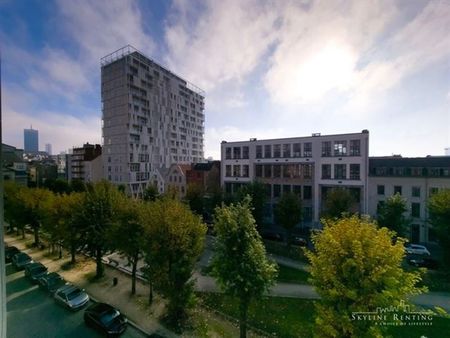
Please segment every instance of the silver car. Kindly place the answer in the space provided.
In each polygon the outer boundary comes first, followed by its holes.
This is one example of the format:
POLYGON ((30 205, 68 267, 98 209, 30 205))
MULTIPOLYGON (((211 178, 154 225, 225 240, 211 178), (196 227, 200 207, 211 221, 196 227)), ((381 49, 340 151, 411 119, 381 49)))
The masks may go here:
POLYGON ((66 284, 57 290, 54 295, 55 301, 62 304, 72 310, 77 310, 81 308, 89 302, 89 297, 85 290, 81 289, 74 285, 70 284, 66 284))

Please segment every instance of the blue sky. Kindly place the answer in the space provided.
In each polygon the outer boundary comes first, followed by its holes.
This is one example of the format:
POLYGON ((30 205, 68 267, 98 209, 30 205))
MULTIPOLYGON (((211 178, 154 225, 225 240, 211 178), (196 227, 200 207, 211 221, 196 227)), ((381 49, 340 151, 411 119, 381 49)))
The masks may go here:
POLYGON ((261 138, 305 136, 318 132, 325 134, 355 132, 370 129, 370 156, 398 154, 406 156, 443 155, 450 142, 450 2, 445 0, 390 0, 380 1, 320 0, 266 1, 262 0, 146 1, 107 0, 102 1, 69 1, 0 0, 0 36, 2 63, 4 142, 23 148, 23 129, 32 125, 40 131, 40 149, 47 143, 52 143, 54 153, 88 142, 101 142, 100 58, 127 44, 131 44, 168 68, 206 91, 206 120, 205 155, 220 158, 220 140, 234 141, 261 138))

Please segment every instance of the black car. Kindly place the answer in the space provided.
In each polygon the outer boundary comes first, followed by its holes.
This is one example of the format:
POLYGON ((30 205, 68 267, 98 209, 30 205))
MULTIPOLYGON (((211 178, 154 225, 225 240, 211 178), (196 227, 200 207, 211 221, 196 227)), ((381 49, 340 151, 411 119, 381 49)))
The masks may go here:
POLYGON ((279 242, 283 241, 283 240, 282 236, 278 233, 268 232, 266 232, 261 235, 261 236, 263 239, 275 241, 279 241, 279 242))
POLYGON ((29 278, 33 283, 37 283, 38 279, 43 276, 47 274, 47 267, 46 267, 41 263, 36 262, 26 265, 24 269, 25 271, 25 276, 29 278))
POLYGON ((87 326, 94 328, 108 337, 113 337, 121 335, 125 330, 127 326, 127 319, 121 314, 119 310, 106 303, 97 303, 92 305, 85 310, 84 316, 84 320, 87 326))
POLYGON ((22 252, 19 252, 12 257, 12 262, 16 269, 19 270, 23 270, 25 267, 27 265, 34 262, 31 257, 27 254, 22 252))
POLYGON ((66 283, 62 276, 55 272, 53 272, 39 278, 38 280, 39 286, 40 288, 49 292, 53 294, 58 288, 62 287, 66 283))
POLYGON ((293 245, 302 246, 302 247, 307 246, 307 242, 304 238, 296 236, 292 238, 292 243, 293 245))
POLYGON ((6 263, 10 263, 12 260, 13 256, 20 252, 20 251, 17 247, 13 246, 9 246, 5 248, 5 259, 6 263))
POLYGON ((424 257, 425 258, 419 257, 421 258, 410 258, 408 259, 408 263, 413 266, 420 267, 424 267, 430 269, 437 269, 439 264, 435 259, 424 257))

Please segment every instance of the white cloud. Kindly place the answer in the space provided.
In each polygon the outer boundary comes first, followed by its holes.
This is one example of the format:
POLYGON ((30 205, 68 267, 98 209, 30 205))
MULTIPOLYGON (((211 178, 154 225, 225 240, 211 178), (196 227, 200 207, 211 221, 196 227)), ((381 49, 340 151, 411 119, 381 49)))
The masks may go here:
POLYGON ((271 3, 252 0, 248 1, 232 0, 217 1, 209 0, 204 3, 205 8, 199 9, 187 1, 176 1, 172 8, 174 12, 169 18, 166 28, 165 36, 169 52, 167 59, 169 66, 192 82, 206 90, 211 90, 216 86, 227 81, 241 81, 257 66, 275 38, 276 11, 272 8, 271 3))
POLYGON ((149 53, 153 52, 154 44, 151 38, 144 32, 143 25, 144 18, 138 7, 137 3, 132 0, 119 0, 97 1, 84 0, 74 1, 69 1, 59 0, 58 7, 63 17, 61 23, 64 29, 71 35, 81 48, 80 59, 85 64, 94 65, 98 67, 100 58, 128 44, 149 53))

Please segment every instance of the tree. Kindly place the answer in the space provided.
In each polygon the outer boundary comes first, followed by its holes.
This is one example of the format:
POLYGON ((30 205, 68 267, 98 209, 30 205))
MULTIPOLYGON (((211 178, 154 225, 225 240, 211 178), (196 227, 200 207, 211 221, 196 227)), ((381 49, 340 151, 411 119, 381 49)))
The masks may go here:
POLYGON ((148 201, 153 201, 159 198, 159 192, 157 186, 154 184, 149 184, 145 190, 143 194, 143 200, 148 201))
POLYGON ((348 190, 344 188, 332 188, 327 192, 324 205, 325 207, 324 216, 330 218, 338 218, 342 217, 344 213, 349 213, 351 207, 354 202, 354 198, 348 190))
POLYGON ((79 179, 75 179, 70 182, 70 190, 74 192, 82 192, 86 191, 86 187, 85 183, 81 180, 79 179))
POLYGON ((435 228, 437 235, 438 240, 443 250, 444 256, 444 260, 447 266, 450 267, 450 189, 443 189, 437 193, 432 195, 428 201, 429 219, 430 224, 435 228))
POLYGON ((22 237, 25 238, 25 228, 27 221, 23 212, 23 204, 20 197, 22 189, 26 189, 28 188, 18 186, 15 182, 4 182, 4 189, 5 192, 4 197, 4 205, 5 219, 9 224, 11 229, 15 227, 18 235, 20 229, 22 232, 22 237))
POLYGON ((257 226, 261 227, 263 225, 264 213, 265 204, 267 200, 267 195, 266 188, 264 184, 258 181, 253 181, 252 183, 244 185, 237 193, 237 201, 243 201, 248 194, 251 198, 252 214, 257 226))
POLYGON ((398 236, 405 236, 408 223, 408 219, 403 215, 407 211, 406 200, 398 193, 394 195, 389 197, 388 197, 384 203, 380 205, 378 212, 377 218, 379 226, 388 228, 396 232, 398 236))
POLYGON ((204 213, 204 191, 201 185, 197 184, 189 184, 186 190, 186 194, 185 198, 189 204, 190 209, 195 213, 198 215, 202 216, 204 213))
POLYGON ((217 280, 224 292, 239 299, 240 338, 246 337, 248 308, 252 300, 260 298, 274 283, 277 273, 276 264, 268 260, 262 240, 256 229, 256 224, 251 212, 250 203, 250 197, 246 197, 242 202, 216 208, 214 227, 216 235, 216 243, 212 263, 212 274, 217 280))
POLYGON ((187 317, 187 310, 193 303, 193 289, 194 283, 192 276, 196 261, 203 251, 206 228, 199 216, 193 214, 186 205, 175 199, 166 197, 146 204, 141 215, 146 232, 145 257, 149 267, 150 278, 162 295, 168 299, 167 320, 172 325, 178 327, 184 323, 187 317))
POLYGON ((115 247, 120 252, 127 257, 128 263, 132 268, 132 278, 131 293, 133 296, 136 292, 136 279, 137 265, 142 255, 145 242, 144 231, 144 227, 141 221, 140 215, 142 206, 142 202, 133 199, 129 199, 124 196, 124 202, 119 204, 118 217, 113 223, 108 235, 111 245, 115 247))
POLYGON ((297 195, 292 193, 288 193, 282 195, 282 196, 276 205, 274 210, 274 214, 276 223, 280 225, 286 229, 287 234, 288 246, 291 240, 291 232, 294 227, 300 222, 302 214, 301 202, 297 195))
POLYGON ((376 311, 377 307, 396 306, 409 295, 417 294, 424 290, 414 287, 421 279, 419 272, 405 272, 401 266, 404 255, 404 240, 400 238, 393 244, 392 239, 394 232, 386 228, 378 228, 376 223, 371 221, 367 218, 359 219, 356 215, 335 220, 322 220, 324 227, 323 231, 313 234, 312 239, 316 251, 305 251, 311 265, 310 271, 312 282, 321 299, 316 305, 316 334, 320 337, 381 337, 381 327, 376 325, 371 321, 352 321, 352 312, 359 312, 376 311))
POLYGON ((104 273, 104 268, 101 260, 103 255, 110 247, 106 235, 114 222, 118 218, 120 208, 119 204, 122 200, 123 195, 113 185, 106 181, 101 181, 89 187, 83 196, 82 205, 78 217, 78 222, 83 222, 85 229, 85 235, 84 240, 94 255, 96 260, 96 278, 102 277, 104 273))

